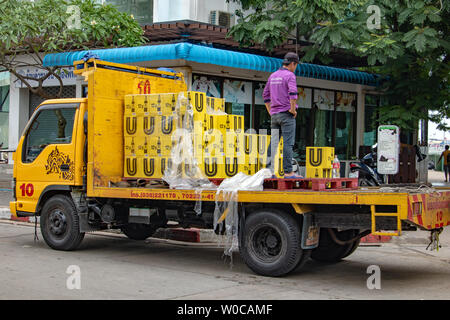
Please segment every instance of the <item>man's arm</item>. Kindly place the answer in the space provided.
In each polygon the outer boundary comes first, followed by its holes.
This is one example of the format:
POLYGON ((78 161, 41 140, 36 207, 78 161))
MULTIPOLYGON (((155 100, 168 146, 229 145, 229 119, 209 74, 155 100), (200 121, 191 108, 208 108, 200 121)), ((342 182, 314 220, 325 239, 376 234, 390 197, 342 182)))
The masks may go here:
POLYGON ((444 152, 442 152, 437 162, 437 164, 439 164, 444 154, 444 152))
POLYGON ((270 93, 270 84, 269 86, 270 80, 270 76, 269 79, 264 88, 263 93, 263 99, 267 110, 270 116, 271 103, 270 105, 271 100, 270 93))
POLYGON ((270 111, 271 107, 270 102, 266 102, 268 103, 265 103, 266 109, 270 116, 270 111))
POLYGON ((295 74, 293 74, 289 77, 288 82, 288 90, 290 102, 290 108, 289 112, 293 114, 295 118, 297 114, 296 109, 296 104, 298 97, 298 92, 295 74))
POLYGON ((297 114, 296 107, 296 100, 291 99, 290 102, 290 108, 289 112, 293 114, 294 115, 294 119, 295 118, 297 114))

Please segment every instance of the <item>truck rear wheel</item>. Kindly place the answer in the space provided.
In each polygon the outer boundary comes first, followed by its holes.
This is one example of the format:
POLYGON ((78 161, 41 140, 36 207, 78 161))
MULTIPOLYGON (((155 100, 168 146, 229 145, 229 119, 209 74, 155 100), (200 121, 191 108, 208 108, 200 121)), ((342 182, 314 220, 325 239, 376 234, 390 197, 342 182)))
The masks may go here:
POLYGON ((282 276, 287 274, 303 264, 304 260, 308 259, 310 253, 301 249, 301 225, 293 216, 281 211, 273 209, 267 210, 254 212, 246 218, 244 229, 241 237, 240 253, 247 266, 256 273, 265 276, 282 276))
POLYGON ((144 240, 153 235, 157 228, 154 226, 149 225, 145 224, 135 223, 129 223, 121 228, 121 230, 129 239, 136 240, 144 240))
POLYGON ((84 233, 80 233, 79 222, 79 217, 75 206, 71 198, 65 195, 55 195, 46 201, 42 209, 40 221, 41 232, 46 243, 52 248, 58 250, 63 250, 68 251, 76 249, 84 238, 84 233))
MULTIPOLYGON (((360 239, 345 245, 341 245, 335 242, 332 238, 327 228, 322 228, 320 232, 319 244, 317 248, 312 250, 311 257, 314 260, 331 263, 337 262, 348 256, 354 252, 359 245, 360 239)), ((337 239, 343 241, 347 241, 354 238, 359 234, 359 230, 352 229, 339 232, 335 229, 333 229, 336 235, 337 239)))

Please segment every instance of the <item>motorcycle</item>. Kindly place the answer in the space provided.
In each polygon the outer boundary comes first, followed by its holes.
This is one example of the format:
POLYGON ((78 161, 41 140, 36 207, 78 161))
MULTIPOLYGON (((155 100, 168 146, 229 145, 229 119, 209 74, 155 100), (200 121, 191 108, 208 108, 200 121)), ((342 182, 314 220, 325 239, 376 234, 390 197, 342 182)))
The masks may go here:
MULTIPOLYGON (((379 186, 385 183, 385 176, 377 172, 377 143, 371 147, 371 152, 367 154, 362 158, 360 162, 354 162, 350 163, 350 173, 349 177, 358 177, 358 181, 360 186, 379 186)), ((423 161, 427 156, 427 155, 421 153, 419 148, 416 144, 414 147, 419 162, 423 161)))
POLYGON ((349 177, 357 177, 360 186, 379 186, 384 183, 384 175, 379 174, 377 171, 377 154, 376 152, 377 148, 376 144, 371 147, 371 152, 367 154, 361 158, 360 162, 350 162, 350 173, 349 177))

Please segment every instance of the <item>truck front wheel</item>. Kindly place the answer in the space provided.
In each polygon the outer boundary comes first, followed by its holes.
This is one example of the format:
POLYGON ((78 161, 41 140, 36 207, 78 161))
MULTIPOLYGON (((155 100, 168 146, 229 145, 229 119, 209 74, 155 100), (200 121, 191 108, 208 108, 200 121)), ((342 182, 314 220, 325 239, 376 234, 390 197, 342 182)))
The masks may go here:
POLYGON ((144 240, 153 235, 157 228, 154 226, 149 225, 145 224, 135 223, 129 223, 121 228, 121 230, 129 239, 136 240, 144 240))
MULTIPOLYGON (((312 250, 311 257, 314 261, 315 260, 322 262, 332 263, 337 262, 348 256, 354 252, 359 245, 360 239, 350 243, 342 245, 339 244, 334 241, 329 232, 328 228, 322 228, 320 231, 319 245, 316 249, 312 250)), ((354 238, 359 234, 359 230, 352 229, 339 232, 335 229, 333 229, 337 239, 341 241, 346 241, 350 240, 354 238)))
POLYGON ((264 210, 251 213, 246 219, 243 233, 241 237, 240 252, 243 259, 249 268, 258 274, 265 276, 282 276, 287 274, 303 263, 303 260, 309 257, 307 250, 302 250, 301 245, 301 223, 291 215, 282 211, 272 209, 268 210, 264 210))
POLYGON ((71 198, 65 195, 55 195, 46 201, 41 212, 40 222, 41 232, 46 243, 53 249, 68 251, 76 249, 84 238, 84 233, 80 233, 79 222, 79 217, 75 206, 71 198))

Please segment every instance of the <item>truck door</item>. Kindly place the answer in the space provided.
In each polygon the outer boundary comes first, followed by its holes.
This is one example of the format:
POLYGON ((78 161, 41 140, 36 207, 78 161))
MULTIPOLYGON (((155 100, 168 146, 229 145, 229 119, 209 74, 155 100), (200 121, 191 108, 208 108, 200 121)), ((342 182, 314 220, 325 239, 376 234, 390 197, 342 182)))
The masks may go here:
POLYGON ((17 150, 16 161, 17 168, 16 175, 16 185, 17 211, 28 212, 34 212, 40 196, 46 187, 74 185, 75 167, 76 126, 74 125, 79 117, 79 103, 56 103, 42 105, 29 121, 17 150))

